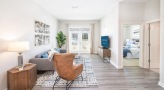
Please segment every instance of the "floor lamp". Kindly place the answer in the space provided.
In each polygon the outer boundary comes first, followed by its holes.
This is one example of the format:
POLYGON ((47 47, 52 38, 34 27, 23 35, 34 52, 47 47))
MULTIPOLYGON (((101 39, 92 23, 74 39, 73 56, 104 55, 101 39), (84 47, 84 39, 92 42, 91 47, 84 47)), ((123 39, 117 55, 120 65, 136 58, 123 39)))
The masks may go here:
POLYGON ((7 51, 12 52, 17 52, 19 54, 18 59, 18 66, 23 66, 23 57, 22 52, 29 50, 29 42, 27 41, 17 41, 15 42, 11 42, 8 44, 7 51))

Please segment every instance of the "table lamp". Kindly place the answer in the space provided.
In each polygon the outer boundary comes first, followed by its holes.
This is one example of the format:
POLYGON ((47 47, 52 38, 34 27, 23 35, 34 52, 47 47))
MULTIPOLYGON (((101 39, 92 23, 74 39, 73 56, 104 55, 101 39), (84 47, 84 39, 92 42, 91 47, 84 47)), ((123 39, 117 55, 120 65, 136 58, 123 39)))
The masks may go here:
POLYGON ((29 42, 27 41, 14 41, 16 42, 11 42, 8 44, 7 51, 13 52, 17 52, 19 54, 18 59, 18 66, 23 66, 23 57, 22 52, 29 50, 29 42))

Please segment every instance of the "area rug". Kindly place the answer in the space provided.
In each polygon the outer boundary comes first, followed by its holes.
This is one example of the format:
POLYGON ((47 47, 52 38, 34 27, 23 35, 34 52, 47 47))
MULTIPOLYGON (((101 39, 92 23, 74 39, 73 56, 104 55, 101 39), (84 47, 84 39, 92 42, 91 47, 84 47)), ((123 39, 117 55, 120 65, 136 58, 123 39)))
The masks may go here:
MULTIPOLYGON (((83 70, 82 74, 83 78, 83 82, 82 79, 81 77, 77 78, 71 86, 72 87, 97 87, 98 85, 96 78, 93 71, 92 65, 89 59, 90 58, 80 57, 78 58, 77 58, 74 60, 76 65, 84 63, 83 64, 83 70)), ((54 81, 55 83, 55 78, 57 77, 57 73, 56 72, 48 71, 48 72, 43 73, 45 74, 39 74, 38 77, 36 84, 36 86, 41 87, 53 87, 54 81)), ((57 87, 66 87, 66 82, 68 82, 62 79, 60 79, 60 81, 54 86, 57 87)))

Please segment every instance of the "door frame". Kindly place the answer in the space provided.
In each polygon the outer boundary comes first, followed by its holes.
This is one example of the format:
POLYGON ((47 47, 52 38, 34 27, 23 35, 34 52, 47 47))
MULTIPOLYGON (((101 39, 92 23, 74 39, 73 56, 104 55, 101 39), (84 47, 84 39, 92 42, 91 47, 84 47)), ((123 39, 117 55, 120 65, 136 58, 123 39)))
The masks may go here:
POLYGON ((144 54, 143 56, 144 52, 144 46, 143 48, 144 44, 144 23, 142 22, 128 22, 124 23, 121 23, 120 30, 120 46, 119 44, 120 50, 120 56, 119 54, 120 58, 119 57, 120 60, 119 69, 123 69, 124 68, 123 63, 123 33, 124 35, 123 29, 123 25, 127 24, 132 25, 133 25, 137 24, 141 26, 140 33, 140 40, 139 38, 140 42, 140 49, 139 53, 140 51, 139 58, 139 67, 143 68, 144 66, 144 59, 143 61, 144 57, 144 54))
MULTIPOLYGON (((153 20, 146 22, 145 23, 145 24, 144 37, 145 35, 144 40, 145 44, 144 45, 144 51, 145 49, 144 58, 144 68, 148 69, 149 67, 148 56, 149 58, 149 52, 147 50, 150 48, 148 47, 147 46, 149 42, 148 39, 149 41, 149 37, 147 36, 149 32, 148 32, 146 27, 150 24, 152 23, 159 22, 160 22, 160 19, 155 19, 157 20, 153 20)), ((160 53, 160 52, 159 51, 159 53, 160 53)))

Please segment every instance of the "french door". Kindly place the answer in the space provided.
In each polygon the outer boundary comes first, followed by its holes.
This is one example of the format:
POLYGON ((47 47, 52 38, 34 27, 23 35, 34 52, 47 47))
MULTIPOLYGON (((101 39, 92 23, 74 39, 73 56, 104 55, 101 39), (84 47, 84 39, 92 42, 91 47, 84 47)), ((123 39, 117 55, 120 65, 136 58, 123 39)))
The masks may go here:
POLYGON ((72 53, 90 53, 91 39, 91 29, 89 28, 81 28, 77 27, 75 28, 71 27, 70 29, 69 27, 69 52, 72 53))

